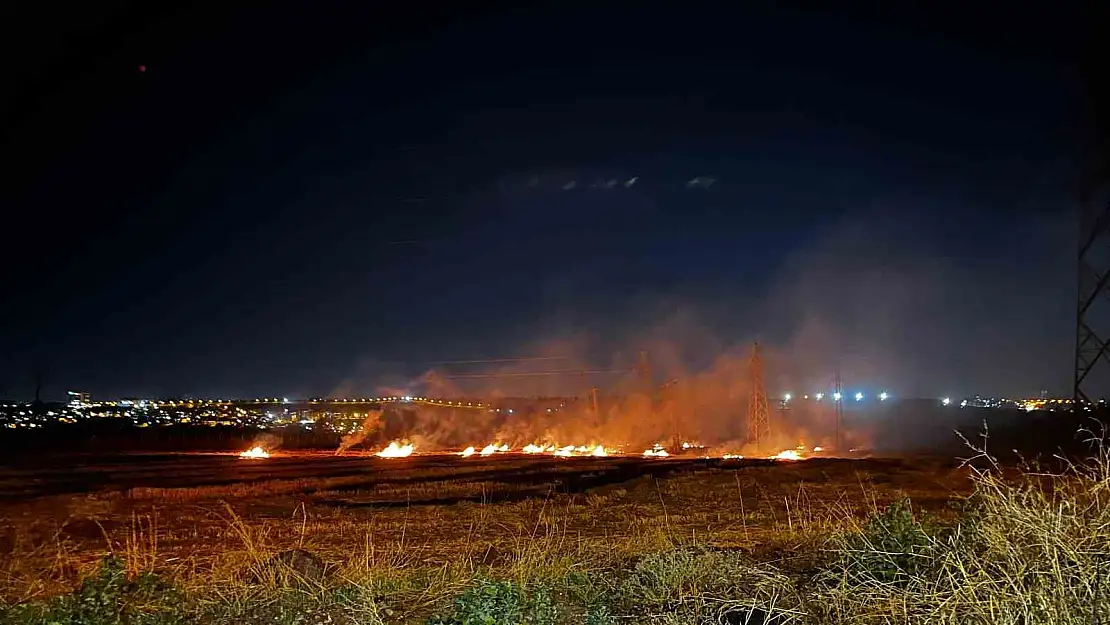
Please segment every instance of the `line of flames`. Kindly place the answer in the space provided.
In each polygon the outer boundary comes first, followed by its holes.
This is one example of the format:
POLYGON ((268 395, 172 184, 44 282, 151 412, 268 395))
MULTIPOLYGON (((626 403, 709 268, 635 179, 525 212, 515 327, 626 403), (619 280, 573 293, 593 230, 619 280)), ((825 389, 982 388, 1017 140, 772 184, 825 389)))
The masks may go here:
MULTIPOLYGON (((602 445, 573 445, 559 446, 555 444, 542 445, 533 443, 521 447, 520 452, 526 454, 548 454, 558 457, 580 457, 584 456, 599 457, 625 454, 616 448, 607 448, 602 445)), ((398 458, 411 456, 415 450, 415 444, 394 440, 374 455, 384 458, 398 458)), ((464 457, 479 455, 484 457, 513 451, 509 444, 503 443, 491 443, 479 450, 474 446, 469 446, 456 454, 464 457)), ((766 458, 773 460, 797 461, 807 459, 807 450, 803 445, 796 448, 783 450, 766 458)), ((239 454, 240 458, 261 459, 270 457, 270 453, 258 445, 239 454)), ((641 456, 652 458, 665 458, 671 456, 661 444, 657 444, 643 451, 641 456)), ((744 459, 742 454, 726 453, 720 457, 726 459, 744 459)), ((825 451, 821 446, 811 448, 814 453, 825 451)), ((683 444, 687 449, 691 445, 683 444)))

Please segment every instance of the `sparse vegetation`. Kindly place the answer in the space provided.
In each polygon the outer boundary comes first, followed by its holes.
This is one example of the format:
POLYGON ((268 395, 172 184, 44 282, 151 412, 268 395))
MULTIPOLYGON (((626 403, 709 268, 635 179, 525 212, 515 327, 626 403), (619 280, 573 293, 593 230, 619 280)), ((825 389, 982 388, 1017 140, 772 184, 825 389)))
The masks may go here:
MULTIPOLYGON (((550 474, 474 479, 473 472, 434 469, 436 480, 335 489, 325 481, 293 495, 283 481, 268 494, 262 481, 236 497, 128 495, 45 498, 11 507, 0 565, 6 607, 0 608, 0 623, 423 623, 436 625, 678 623, 1048 623, 1092 623, 1110 616, 1110 455, 1102 451, 1054 475, 1031 468, 1015 473, 990 464, 978 469, 931 461, 812 461, 766 465, 705 465, 659 478, 643 477, 599 485, 580 493, 560 492, 550 474)), ((559 469, 570 476, 573 463, 559 469)))

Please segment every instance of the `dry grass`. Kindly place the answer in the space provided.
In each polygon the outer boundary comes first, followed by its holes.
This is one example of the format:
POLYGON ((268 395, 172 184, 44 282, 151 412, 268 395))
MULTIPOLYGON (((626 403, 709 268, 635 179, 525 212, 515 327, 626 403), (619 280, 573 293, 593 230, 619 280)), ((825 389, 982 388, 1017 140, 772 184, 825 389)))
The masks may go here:
POLYGON ((812 461, 759 466, 706 468, 661 479, 642 477, 573 495, 526 481, 475 480, 476 473, 432 471, 437 480, 361 486, 360 477, 275 482, 202 488, 148 490, 110 497, 48 498, 26 504, 8 514, 12 548, 1 559, 0 589, 9 602, 24 603, 67 592, 108 553, 116 554, 129 578, 152 572, 171 581, 187 600, 187 611, 207 622, 301 621, 319 614, 333 622, 369 623, 422 622, 432 614, 473 609, 531 610, 562 622, 701 622, 775 615, 776 623, 1087 623, 1106 600, 1097 570, 1110 551, 1109 458, 1104 454, 1055 476, 1028 470, 1014 479, 995 467, 975 469, 937 461, 812 461), (273 566, 272 556, 292 548, 311 552, 326 562, 326 573, 317 577, 273 566), (99 536, 66 527, 75 519, 98 521, 99 536), (903 499, 911 502, 913 515, 884 510, 903 499), (953 509, 951 501, 967 502, 966 510, 953 509), (444 498, 457 502, 416 504, 444 498))
MULTIPOLYGON (((827 618, 850 618, 855 622, 870 622, 993 623, 1090 624, 1110 616, 1110 597, 1105 586, 1110 577, 1110 506, 1110 452, 1101 446, 1093 456, 1079 464, 1069 463, 1065 470, 1050 474, 1029 466, 1015 478, 1004 479, 1002 469, 983 452, 980 457, 988 461, 989 469, 972 469, 974 489, 957 524, 945 531, 919 531, 916 549, 906 550, 912 560, 901 565, 893 558, 886 559, 898 569, 894 580, 874 574, 876 567, 861 571, 851 564, 834 568, 835 583, 822 592, 818 602, 828 608, 827 618)), ((891 551, 870 528, 858 525, 842 530, 835 543, 841 552, 886 555, 891 551)))

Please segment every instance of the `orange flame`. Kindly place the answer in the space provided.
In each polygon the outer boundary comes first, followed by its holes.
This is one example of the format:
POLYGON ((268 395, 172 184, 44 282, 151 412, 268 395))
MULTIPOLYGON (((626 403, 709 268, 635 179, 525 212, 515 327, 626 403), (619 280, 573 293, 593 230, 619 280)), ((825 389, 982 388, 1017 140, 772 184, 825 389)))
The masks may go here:
POLYGON ((398 441, 392 441, 388 446, 377 453, 377 456, 385 458, 394 458, 410 456, 414 450, 414 445, 410 444, 401 445, 398 441))
POLYGON ((239 458, 269 458, 270 454, 260 446, 256 446, 248 450, 244 451, 239 454, 239 458))
POLYGON ((536 454, 555 451, 556 449, 554 445, 545 446, 543 445, 529 444, 522 447, 522 452, 528 454, 536 454))
POLYGON ((509 444, 503 444, 499 445, 495 443, 491 443, 485 447, 480 451, 480 455, 487 456, 497 453, 506 452, 510 450, 509 444))
POLYGON ((473 456, 476 452, 475 447, 470 446, 465 449, 458 455, 465 457, 473 456))
POLYGON ((553 450, 553 455, 560 457, 587 456, 603 457, 609 455, 610 450, 608 450, 602 445, 592 445, 588 446, 584 445, 579 446, 569 445, 553 450))
POLYGON ((784 450, 773 456, 770 456, 769 459, 776 460, 784 460, 795 461, 804 459, 799 451, 795 449, 787 449, 789 450, 784 450))

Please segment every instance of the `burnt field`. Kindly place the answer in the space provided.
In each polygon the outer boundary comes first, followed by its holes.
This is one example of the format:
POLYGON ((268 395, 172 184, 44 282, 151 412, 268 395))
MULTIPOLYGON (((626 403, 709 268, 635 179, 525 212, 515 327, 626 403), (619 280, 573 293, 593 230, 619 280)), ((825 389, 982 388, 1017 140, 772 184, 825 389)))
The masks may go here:
MULTIPOLYGON (((910 566, 889 554, 905 549, 915 563, 928 544, 942 545, 964 517, 969 494, 984 492, 998 504, 998 523, 1032 523, 1021 507, 1036 504, 1019 471, 999 468, 983 475, 949 457, 819 458, 791 461, 681 457, 559 457, 506 453, 483 458, 434 453, 397 458, 286 450, 263 459, 243 459, 232 453, 178 453, 44 456, 7 461, 0 471, 0 590, 11 614, 38 614, 26 622, 133 622, 126 619, 97 621, 82 612, 70 621, 50 620, 53 609, 78 609, 90 584, 119 583, 109 614, 138 610, 147 623, 154 613, 188 622, 376 623, 424 622, 435 615, 477 609, 557 610, 545 623, 620 622, 616 615, 642 618, 669 615, 679 622, 716 622, 714 613, 735 604, 783 604, 785 622, 853 622, 841 612, 828 619, 822 609, 860 610, 858 580, 813 596, 812 579, 847 566, 846 554, 873 551, 877 585, 866 592, 896 592, 883 576, 910 566), (157 579, 168 595, 133 597, 138 581, 157 579)), ((1038 545, 1083 546, 1082 527, 1068 535, 1035 537, 1038 545)), ((1105 480, 1072 476, 1065 484, 1090 484, 1097 492, 1105 480)), ((916 602, 949 601, 944 596, 922 595, 916 602)), ((1008 546, 1012 528, 1001 530, 999 545, 1008 546)))
POLYGON ((763 553, 787 553, 837 514, 861 515, 907 496, 921 506, 939 511, 970 486, 965 473, 952 461, 937 459, 813 459, 800 462, 690 458, 590 457, 558 458, 517 454, 464 458, 454 455, 416 455, 404 458, 287 451, 262 460, 217 453, 47 457, 5 466, 0 474, 0 494, 4 499, 0 540, 6 598, 21 601, 65 591, 109 553, 125 555, 129 568, 159 572, 184 584, 243 583, 250 566, 288 549, 304 549, 336 571, 350 569, 414 573, 457 568, 508 571, 581 559, 600 564, 660 548, 676 540, 763 553))
MULTIPOLYGON (((10 461, 0 468, 0 501, 13 503, 53 495, 119 495, 129 498, 229 495, 264 490, 267 494, 308 495, 334 490, 363 491, 389 486, 410 485, 417 489, 455 482, 483 482, 492 488, 485 496, 489 502, 554 494, 573 494, 639 477, 665 477, 671 474, 713 469, 734 471, 747 467, 774 465, 772 460, 703 458, 690 455, 663 459, 623 455, 604 457, 558 457, 509 453, 463 458, 456 454, 423 454, 402 458, 382 458, 370 453, 337 455, 327 452, 277 452, 265 459, 242 459, 235 453, 158 453, 62 455, 10 461)), ((406 504, 455 503, 473 499, 464 498, 432 501, 406 500, 406 504)), ((846 460, 814 459, 825 462, 846 460)))

